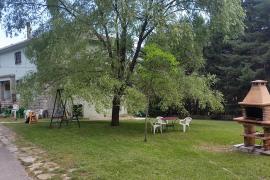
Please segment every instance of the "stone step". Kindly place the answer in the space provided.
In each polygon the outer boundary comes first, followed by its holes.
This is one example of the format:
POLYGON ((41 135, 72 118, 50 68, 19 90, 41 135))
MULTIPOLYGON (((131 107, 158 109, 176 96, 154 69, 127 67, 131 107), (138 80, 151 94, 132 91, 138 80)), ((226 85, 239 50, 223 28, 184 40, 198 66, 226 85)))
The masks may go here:
POLYGON ((13 105, 12 101, 0 101, 1 107, 1 108, 5 108, 13 105))

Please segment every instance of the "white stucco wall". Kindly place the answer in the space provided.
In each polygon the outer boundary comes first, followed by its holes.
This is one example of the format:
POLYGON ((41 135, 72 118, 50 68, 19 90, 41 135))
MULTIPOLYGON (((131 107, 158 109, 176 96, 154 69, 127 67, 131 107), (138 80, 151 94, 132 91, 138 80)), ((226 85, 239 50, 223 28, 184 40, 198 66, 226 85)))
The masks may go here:
MULTIPOLYGON (((83 106, 83 117, 92 120, 99 120, 110 119, 111 117, 111 109, 110 109, 104 110, 106 111, 102 113, 98 113, 95 109, 95 106, 92 104, 90 104, 84 100, 80 99, 75 99, 74 102, 76 104, 82 104, 83 106)), ((120 115, 124 115, 128 114, 126 109, 123 107, 121 107, 120 111, 120 115)))
POLYGON ((25 57, 24 50, 23 48, 20 48, 18 49, 0 54, 0 76, 8 75, 13 74, 15 75, 15 79, 18 80, 22 78, 29 72, 31 71, 35 71, 36 70, 36 66, 33 64, 31 64, 29 60, 25 57), (21 63, 19 64, 15 64, 15 52, 19 52, 17 51, 21 51, 21 63))

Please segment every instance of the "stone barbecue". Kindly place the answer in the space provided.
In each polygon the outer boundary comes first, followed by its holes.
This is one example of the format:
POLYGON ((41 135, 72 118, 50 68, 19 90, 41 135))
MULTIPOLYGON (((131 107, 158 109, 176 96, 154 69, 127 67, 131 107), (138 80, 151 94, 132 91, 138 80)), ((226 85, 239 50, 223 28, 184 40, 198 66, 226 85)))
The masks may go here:
POLYGON ((242 109, 242 117, 234 118, 234 120, 243 125, 244 129, 243 138, 244 138, 244 142, 243 146, 255 149, 254 148, 260 149, 262 151, 270 151, 270 95, 266 86, 267 81, 261 80, 252 81, 251 88, 246 96, 243 101, 238 103, 242 109), (257 139, 261 140, 263 146, 256 145, 254 141, 257 139), (262 132, 257 132, 256 129, 257 126, 262 128, 262 132))

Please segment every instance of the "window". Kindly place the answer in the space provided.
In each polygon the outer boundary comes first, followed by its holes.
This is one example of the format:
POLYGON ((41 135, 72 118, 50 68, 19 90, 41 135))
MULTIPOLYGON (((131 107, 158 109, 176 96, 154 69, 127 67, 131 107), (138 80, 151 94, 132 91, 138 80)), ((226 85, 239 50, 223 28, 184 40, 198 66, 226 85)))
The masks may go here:
POLYGON ((15 64, 21 64, 21 52, 19 51, 20 52, 16 52, 15 55, 15 64))
POLYGON ((5 88, 6 91, 10 91, 10 82, 8 81, 6 81, 4 82, 5 88))

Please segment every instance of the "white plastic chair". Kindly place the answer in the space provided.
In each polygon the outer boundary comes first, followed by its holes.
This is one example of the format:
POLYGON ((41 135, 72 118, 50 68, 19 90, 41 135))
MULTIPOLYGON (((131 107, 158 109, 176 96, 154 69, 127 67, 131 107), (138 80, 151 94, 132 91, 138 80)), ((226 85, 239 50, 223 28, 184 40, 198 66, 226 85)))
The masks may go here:
POLYGON ((157 122, 157 123, 161 125, 163 127, 161 128, 166 128, 166 126, 168 122, 161 119, 164 117, 159 116, 157 118, 156 116, 157 122))
POLYGON ((26 121, 29 116, 29 112, 30 114, 31 110, 24 110, 24 118, 26 121))
POLYGON ((156 121, 152 120, 149 120, 149 121, 151 125, 151 132, 152 130, 154 135, 157 129, 158 130, 159 129, 162 134, 162 125, 156 121))
POLYGON ((11 115, 13 115, 15 120, 17 119, 17 115, 16 117, 17 112, 19 109, 19 105, 15 104, 13 104, 13 107, 11 111, 11 115))
POLYGON ((183 126, 183 132, 186 132, 186 127, 190 128, 190 124, 192 120, 192 118, 190 117, 186 117, 185 119, 181 120, 179 120, 179 124, 183 126))

